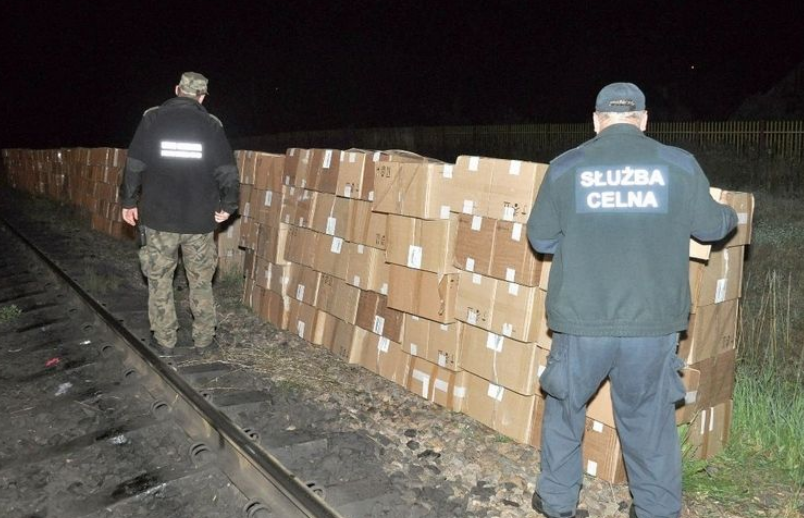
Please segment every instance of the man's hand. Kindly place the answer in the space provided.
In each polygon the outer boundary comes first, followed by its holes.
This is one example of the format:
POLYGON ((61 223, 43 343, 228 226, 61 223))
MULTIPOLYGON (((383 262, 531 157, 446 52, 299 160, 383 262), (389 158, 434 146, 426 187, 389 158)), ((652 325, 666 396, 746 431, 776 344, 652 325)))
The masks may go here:
POLYGON ((138 208, 129 208, 131 209, 123 208, 122 211, 122 217, 125 222, 132 226, 135 226, 138 219, 138 208))
POLYGON ((226 221, 230 216, 230 213, 229 213, 225 211, 218 211, 220 212, 216 212, 214 217, 216 222, 219 223, 226 221))

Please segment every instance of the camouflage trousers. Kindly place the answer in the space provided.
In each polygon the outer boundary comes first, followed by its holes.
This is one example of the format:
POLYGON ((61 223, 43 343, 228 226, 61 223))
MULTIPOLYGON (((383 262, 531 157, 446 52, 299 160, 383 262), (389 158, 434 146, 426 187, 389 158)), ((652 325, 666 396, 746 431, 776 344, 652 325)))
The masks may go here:
POLYGON ((188 279, 190 298, 190 308, 193 316, 192 333, 194 344, 200 347, 208 345, 213 339, 217 322, 212 287, 212 280, 217 264, 217 251, 212 233, 202 234, 183 234, 158 231, 145 227, 147 245, 139 249, 139 254, 142 271, 148 280, 149 295, 148 310, 150 325, 156 340, 163 346, 172 347, 176 344, 179 325, 175 308, 173 285, 174 275, 178 262, 178 252, 181 247, 183 265, 188 279))

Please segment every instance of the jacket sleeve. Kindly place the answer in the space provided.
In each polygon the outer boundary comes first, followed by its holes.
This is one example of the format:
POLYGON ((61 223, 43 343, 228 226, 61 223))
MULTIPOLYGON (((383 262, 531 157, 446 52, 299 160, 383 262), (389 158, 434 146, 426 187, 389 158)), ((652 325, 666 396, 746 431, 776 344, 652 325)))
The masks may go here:
POLYGON ((240 186, 239 173, 233 152, 223 129, 221 125, 216 132, 216 154, 218 158, 217 163, 212 171, 219 190, 219 209, 233 215, 237 211, 239 204, 240 186))
POLYGON ((147 165, 144 160, 145 154, 145 143, 148 124, 146 118, 142 119, 129 146, 126 164, 123 176, 119 190, 119 197, 121 205, 125 208, 132 208, 136 207, 140 195, 142 182, 142 174, 147 169, 147 165))
POLYGON ((691 235, 698 240, 705 242, 717 241, 725 237, 737 226, 738 218, 736 212, 732 207, 719 203, 713 199, 710 193, 710 183, 699 167, 694 187, 692 212, 693 218, 691 230, 691 235))
POLYGON ((562 233, 560 225, 559 213, 555 204, 552 181, 549 168, 538 193, 532 210, 527 223, 527 234, 530 244, 537 252, 550 254, 555 253, 561 238, 562 233))

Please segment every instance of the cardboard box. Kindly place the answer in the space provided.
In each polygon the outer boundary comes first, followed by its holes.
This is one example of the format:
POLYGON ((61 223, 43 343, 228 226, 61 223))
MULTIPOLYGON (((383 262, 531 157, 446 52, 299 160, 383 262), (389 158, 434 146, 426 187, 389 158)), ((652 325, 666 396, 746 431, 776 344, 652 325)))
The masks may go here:
POLYGON ((335 194, 337 190, 339 168, 340 164, 340 151, 332 149, 312 149, 311 176, 312 183, 311 188, 319 192, 326 193, 335 194))
POLYGON ((388 245, 386 251, 386 258, 387 262, 419 270, 425 270, 438 273, 454 273, 458 270, 454 267, 455 248, 458 226, 457 214, 445 220, 430 221, 391 214, 388 218, 388 245))
POLYGON ((546 292, 536 287, 523 286, 505 281, 497 281, 498 286, 495 292, 490 330, 502 335, 513 338, 522 342, 535 342, 549 350, 552 341, 551 334, 547 326, 546 305, 546 292))
POLYGON ((388 215, 383 213, 375 212, 371 211, 371 202, 360 200, 350 200, 350 204, 352 208, 351 221, 351 229, 350 234, 352 242, 384 250, 386 249, 388 240, 387 235, 387 227, 388 215))
POLYGON ((450 324, 446 324, 430 321, 429 326, 428 339, 425 358, 429 361, 436 364, 440 367, 453 371, 461 370, 461 360, 463 353, 464 346, 463 341, 463 330, 464 324, 460 322, 455 322, 450 324))
POLYGON ((739 298, 741 294, 742 279, 745 247, 740 246, 716 250, 712 250, 708 261, 690 260, 690 267, 689 271, 691 298, 693 306, 692 312, 695 312, 698 306, 720 303, 727 300, 739 298))
POLYGON ((372 332, 378 335, 384 336, 395 342, 401 342, 403 327, 403 313, 392 308, 387 307, 387 297, 377 293, 369 291, 361 291, 356 321, 356 325, 372 332))
POLYGON ((316 233, 316 248, 312 263, 313 268, 322 272, 330 274, 345 280, 347 276, 349 256, 345 241, 339 237, 324 234, 316 233))
POLYGON ((615 429, 600 422, 586 418, 586 429, 582 443, 584 472, 591 476, 596 477, 611 483, 618 484, 625 482, 626 478, 625 467, 619 438, 615 429))
POLYGON ((297 335, 308 342, 312 342, 315 332, 315 326, 317 314, 317 310, 312 306, 304 303, 290 297, 289 306, 288 331, 297 335))
POLYGON ((456 187, 453 180, 451 164, 428 162, 377 162, 375 178, 375 196, 372 207, 373 211, 421 218, 430 220, 447 219, 452 209, 451 205, 455 199, 456 187))
POLYGON ((336 194, 348 198, 369 200, 369 195, 374 189, 374 178, 376 162, 383 160, 388 160, 389 155, 378 151, 371 151, 352 148, 341 152, 338 180, 336 194))
POLYGON ((476 273, 466 272, 460 272, 455 308, 456 319, 486 329, 490 329, 493 307, 498 284, 496 280, 476 273))
POLYGON ((317 307, 348 323, 353 324, 356 320, 358 307, 360 296, 360 289, 348 284, 343 280, 328 274, 322 274, 319 286, 319 291, 317 301, 317 307))
POLYGON ((351 364, 359 364, 363 352, 363 348, 367 335, 371 332, 342 321, 336 324, 336 332, 334 341, 330 350, 351 364))
POLYGON ((540 286, 544 259, 544 254, 538 254, 531 248, 527 238, 525 225, 517 222, 498 220, 495 226, 495 235, 490 260, 490 276, 502 280, 526 286, 540 286))
POLYGON ((295 264, 291 266, 288 285, 288 295, 296 300, 311 306, 316 306, 321 273, 303 265, 295 264))
POLYGON ((309 267, 313 267, 314 258, 317 248, 317 237, 322 235, 311 230, 291 225, 288 226, 285 249, 285 260, 294 263, 309 267))
POLYGON ((470 325, 464 325, 463 330, 463 352, 460 367, 494 383, 524 395, 535 395, 539 389, 538 374, 546 365, 548 351, 539 347, 536 343, 525 343, 470 325))
POLYGON ((313 335, 310 341, 314 344, 323 346, 330 349, 335 337, 336 325, 338 319, 332 315, 322 310, 318 309, 315 316, 315 322, 313 335))
POLYGON ((492 167, 487 216, 498 219, 511 222, 526 223, 540 186, 545 176, 548 165, 539 163, 511 160, 505 160, 495 159, 492 167))
POLYGON ((492 251, 494 247, 496 230, 496 220, 461 213, 458 218, 459 222, 455 250, 455 266, 466 271, 478 273, 489 276, 491 271, 492 251))
POLYGON ((713 304, 697 308, 690 318, 688 329, 681 333, 678 355, 689 364, 693 364, 735 348, 737 328, 739 303, 739 299, 731 299, 718 304, 713 304))
POLYGON ((411 356, 403 352, 401 344, 373 333, 366 333, 360 361, 360 365, 401 386, 405 386, 407 381, 410 367, 411 356))
POLYGON ((403 316, 404 322, 403 326, 404 330, 401 344, 404 351, 412 356, 417 356, 423 358, 427 357, 427 350, 431 320, 407 313, 403 316))
POLYGON ((318 193, 316 204, 316 210, 310 228, 320 233, 339 237, 347 241, 351 241, 351 217, 353 209, 349 200, 325 193, 318 193))
POLYGON ((240 184, 240 190, 239 205, 238 210, 242 217, 247 218, 251 217, 250 203, 251 197, 251 193, 253 186, 245 184, 240 184))
POLYGON ((533 422, 533 418, 538 396, 534 395, 526 396, 492 383, 474 374, 467 372, 467 388, 463 411, 467 415, 495 430, 521 443, 527 443, 530 438, 533 422))
POLYGON ((455 302, 459 278, 459 274, 439 274, 427 271, 423 271, 392 264, 390 267, 388 297, 388 306, 398 310, 413 314, 443 323, 449 323, 455 321, 455 302))
POLYGON ((696 400, 698 407, 709 407, 718 405, 732 399, 734 391, 736 370, 736 348, 721 353, 716 356, 704 359, 691 365, 691 368, 700 371, 700 379, 696 400))
POLYGON ((733 401, 730 400, 715 406, 701 409, 697 417, 689 426, 686 431, 686 435, 683 439, 686 447, 691 449, 690 454, 692 458, 707 459, 721 452, 728 442, 733 411, 733 401))
POLYGON ((412 357, 406 388, 411 392, 439 405, 460 412, 463 405, 463 389, 465 374, 461 371, 454 371, 442 368, 437 365, 419 357, 412 357))
POLYGON ((281 191, 277 192, 259 189, 255 187, 251 191, 251 198, 249 204, 250 216, 259 223, 275 227, 277 226, 280 220, 280 213, 282 205, 281 191))
POLYGON ((389 287, 390 275, 390 267, 385 261, 385 251, 376 248, 365 246, 361 244, 347 243, 346 248, 349 257, 347 267, 346 281, 350 284, 364 290, 372 291, 387 295, 389 287))
POLYGON ((250 150, 245 150, 240 152, 239 161, 238 165, 241 184, 253 185, 255 180, 255 152, 250 150))
POLYGON ((279 265, 284 265, 289 264, 285 256, 290 225, 283 223, 278 223, 278 226, 263 225, 259 231, 255 251, 258 256, 264 258, 273 263, 279 265))
POLYGON ((283 183, 288 186, 292 186, 303 189, 307 187, 310 182, 312 153, 310 149, 292 148, 286 149, 285 170, 283 183))
POLYGON ((316 207, 319 194, 318 192, 307 189, 300 190, 300 195, 296 202, 296 209, 294 215, 294 219, 290 222, 300 227, 309 228, 314 217, 315 217, 316 207))
POLYGON ((493 159, 488 159, 475 156, 457 156, 454 172, 459 197, 456 207, 457 211, 469 215, 485 216, 489 214, 489 197, 492 175, 493 159))
POLYGON ((710 193, 715 200, 733 207, 738 215, 737 229, 720 241, 713 243, 703 243, 694 239, 690 239, 690 258, 707 260, 712 248, 717 249, 747 245, 751 243, 754 203, 754 198, 752 194, 743 192, 727 191, 711 186, 710 193))
POLYGON ((282 189, 286 155, 282 154, 276 154, 261 152, 255 152, 254 159, 254 186, 258 189, 280 193, 282 189))

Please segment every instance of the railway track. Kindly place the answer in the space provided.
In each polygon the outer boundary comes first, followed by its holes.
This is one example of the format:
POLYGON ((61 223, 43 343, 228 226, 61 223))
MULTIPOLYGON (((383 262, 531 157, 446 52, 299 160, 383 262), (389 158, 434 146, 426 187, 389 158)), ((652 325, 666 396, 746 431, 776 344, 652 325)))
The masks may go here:
POLYGON ((51 254, 67 236, 38 235, 35 228, 19 228, 3 221, 0 232, 4 245, 0 268, 0 307, 8 308, 0 339, 0 399, 7 420, 0 430, 0 508, 3 516, 36 517, 154 516, 231 517, 333 517, 342 516, 324 500, 325 488, 297 477, 261 445, 260 431, 240 426, 230 416, 239 410, 271 399, 270 393, 235 389, 223 394, 195 390, 192 382, 227 371, 226 366, 208 362, 178 369, 173 358, 161 358, 146 345, 142 312, 131 304, 113 308, 95 299, 75 280, 83 270, 81 257, 52 258, 35 243, 46 238, 51 254), (127 320, 140 327, 137 335, 127 320))

